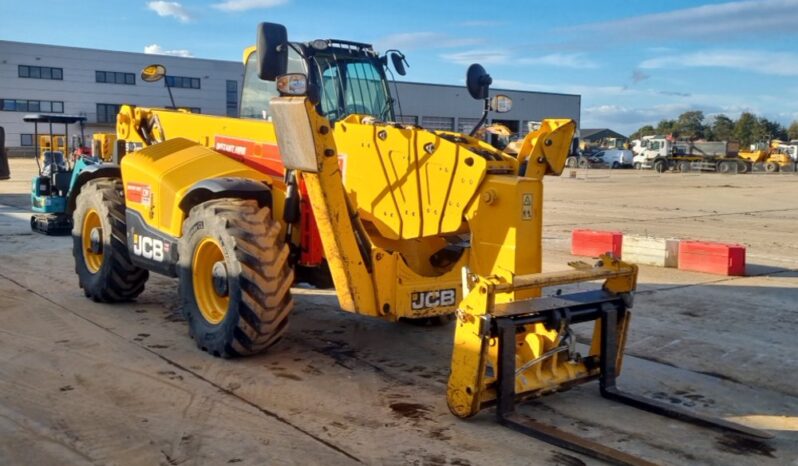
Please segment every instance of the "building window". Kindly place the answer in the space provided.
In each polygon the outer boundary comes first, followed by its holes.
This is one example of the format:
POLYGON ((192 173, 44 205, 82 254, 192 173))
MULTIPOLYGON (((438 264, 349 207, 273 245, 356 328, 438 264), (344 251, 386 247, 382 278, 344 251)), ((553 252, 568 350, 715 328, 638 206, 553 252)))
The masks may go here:
POLYGON ((24 147, 33 146, 33 134, 26 134, 22 133, 24 134, 20 134, 20 145, 24 147))
POLYGON ((448 117, 444 117, 424 116, 422 118, 422 122, 421 126, 426 129, 433 130, 443 130, 450 131, 454 130, 454 118, 448 117))
POLYGON ((96 82, 101 83, 116 84, 135 85, 135 74, 131 73, 107 71, 95 71, 95 76, 96 82))
POLYGON ((63 68, 45 67, 38 66, 18 65, 18 76, 21 78, 43 79, 54 80, 63 80, 63 68))
POLYGON ((167 75, 165 79, 165 86, 173 88, 200 89, 200 79, 198 78, 177 76, 169 76, 167 75))
POLYGON ((237 117, 238 115, 238 82, 235 80, 226 80, 226 113, 228 116, 237 117))
POLYGON ((0 110, 5 111, 28 112, 61 113, 64 111, 64 104, 60 101, 45 101, 35 100, 13 99, 0 99, 0 110))
POLYGON ((474 128, 479 122, 480 118, 458 118, 458 132, 465 134, 470 134, 474 128))
POLYGON ((97 103, 97 123, 109 123, 116 124, 116 117, 119 112, 120 104, 109 104, 97 103))

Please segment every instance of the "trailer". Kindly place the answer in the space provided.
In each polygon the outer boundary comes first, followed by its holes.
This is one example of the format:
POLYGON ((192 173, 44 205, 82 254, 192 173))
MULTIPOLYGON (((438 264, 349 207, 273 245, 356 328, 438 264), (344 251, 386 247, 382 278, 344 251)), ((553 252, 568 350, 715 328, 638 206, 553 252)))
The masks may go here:
POLYGON ((634 163, 636 168, 651 168, 660 173, 670 170, 682 172, 746 173, 749 169, 749 165, 739 155, 739 144, 725 141, 674 141, 668 138, 655 137, 642 141, 642 148, 640 152, 635 158, 634 163))

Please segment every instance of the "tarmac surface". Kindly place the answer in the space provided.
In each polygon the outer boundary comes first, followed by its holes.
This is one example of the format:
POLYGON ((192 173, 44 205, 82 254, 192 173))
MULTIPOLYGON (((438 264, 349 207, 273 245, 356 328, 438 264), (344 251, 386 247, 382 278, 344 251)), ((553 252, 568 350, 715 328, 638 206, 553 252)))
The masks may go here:
MULTIPOLYGON (((28 189, 36 165, 30 160, 11 159, 12 180, 0 181, 0 422, 0 464, 41 465, 87 464, 164 465, 221 464, 261 465, 362 464, 391 465, 576 465, 601 463, 498 426, 490 409, 465 422, 450 415, 444 398, 454 326, 424 327, 384 322, 339 311, 332 291, 294 288, 296 306, 286 338, 265 354, 238 360, 220 360, 197 350, 179 313, 176 281, 152 274, 144 293, 134 302, 114 306, 89 302, 77 285, 69 237, 45 237, 30 232, 28 189)), ((661 464, 798 465, 798 175, 659 174, 630 170, 592 170, 545 180, 544 223, 544 270, 566 269, 571 229, 585 227, 659 236, 737 242, 748 246, 747 277, 729 277, 642 266, 621 384, 626 389, 700 412, 772 431, 775 439, 760 441, 685 424, 602 399, 594 382, 520 406, 522 414, 661 464)))

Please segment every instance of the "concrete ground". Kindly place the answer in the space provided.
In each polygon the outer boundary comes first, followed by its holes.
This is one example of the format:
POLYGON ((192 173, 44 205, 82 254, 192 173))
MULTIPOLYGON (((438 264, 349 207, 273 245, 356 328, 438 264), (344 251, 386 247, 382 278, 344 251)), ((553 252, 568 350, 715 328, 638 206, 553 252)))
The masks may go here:
MULTIPOLYGON (((29 232, 29 180, 35 169, 32 161, 12 160, 12 180, 0 181, 0 421, 0 464, 166 464, 269 464, 578 465, 599 463, 498 426, 489 410, 467 421, 455 419, 446 409, 445 394, 453 326, 425 328, 383 322, 339 312, 332 292, 295 288, 297 306, 286 338, 266 354, 239 360, 218 360, 196 349, 179 314, 175 280, 153 276, 137 302, 110 306, 85 300, 73 271, 70 237, 43 237, 29 232)), ((545 180, 545 270, 566 268, 571 228, 583 227, 616 229, 628 233, 740 242, 748 246, 748 276, 731 278, 643 266, 621 383, 624 388, 691 409, 770 430, 776 438, 763 442, 692 426, 601 399, 595 382, 524 405, 520 410, 530 417, 662 464, 798 465, 798 235, 798 175, 655 174, 650 172, 595 170, 545 180)))

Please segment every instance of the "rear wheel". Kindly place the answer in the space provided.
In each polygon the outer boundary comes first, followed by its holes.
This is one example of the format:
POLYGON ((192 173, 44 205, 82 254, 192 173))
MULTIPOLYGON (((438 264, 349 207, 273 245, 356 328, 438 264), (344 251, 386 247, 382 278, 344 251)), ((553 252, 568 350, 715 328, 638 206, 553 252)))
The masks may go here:
POLYGON ((255 200, 219 199, 206 202, 192 208, 183 226, 184 236, 180 239, 178 276, 183 313, 189 325, 189 331, 199 348, 218 357, 244 356, 261 352, 278 341, 287 327, 287 318, 294 306, 290 292, 294 276, 288 262, 289 248, 279 237, 280 224, 272 219, 269 207, 259 207, 255 200))
POLYGON ((611 166, 611 168, 615 169, 619 169, 621 166, 619 162, 613 162, 611 166))
POLYGON ((656 172, 661 173, 665 172, 667 168, 666 163, 662 160, 658 160, 653 163, 653 167, 656 172))
POLYGON ((685 173, 690 172, 691 168, 691 166, 690 162, 683 161, 678 164, 678 170, 683 173, 685 173))
POLYGON ((84 289, 84 294, 96 301, 105 302, 117 302, 131 300, 141 293, 148 278, 148 271, 134 265, 130 259, 127 247, 123 188, 121 180, 110 178, 100 178, 87 182, 82 188, 76 200, 76 208, 73 214, 73 254, 80 287, 84 289))
POLYGON ((571 168, 576 168, 577 166, 577 158, 572 156, 566 158, 566 164, 565 162, 566 167, 571 168))
POLYGON ((722 162, 718 164, 718 170, 719 172, 724 174, 728 174, 732 172, 732 166, 730 163, 726 162, 722 162))
POLYGON ((588 168, 589 166, 589 161, 585 158, 580 158, 578 161, 578 167, 581 168, 588 168))

